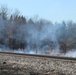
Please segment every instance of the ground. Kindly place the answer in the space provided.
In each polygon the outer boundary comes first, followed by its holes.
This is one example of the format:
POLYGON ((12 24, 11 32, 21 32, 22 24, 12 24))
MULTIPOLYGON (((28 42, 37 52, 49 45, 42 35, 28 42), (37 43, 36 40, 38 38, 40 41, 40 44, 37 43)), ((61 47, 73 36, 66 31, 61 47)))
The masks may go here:
POLYGON ((0 53, 0 69, 1 75, 3 74, 4 75, 4 73, 7 73, 5 75, 8 74, 6 75, 10 75, 11 72, 11 75, 76 75, 76 61, 75 60, 71 60, 57 59, 43 57, 39 57, 31 56, 23 55, 9 54, 0 53))

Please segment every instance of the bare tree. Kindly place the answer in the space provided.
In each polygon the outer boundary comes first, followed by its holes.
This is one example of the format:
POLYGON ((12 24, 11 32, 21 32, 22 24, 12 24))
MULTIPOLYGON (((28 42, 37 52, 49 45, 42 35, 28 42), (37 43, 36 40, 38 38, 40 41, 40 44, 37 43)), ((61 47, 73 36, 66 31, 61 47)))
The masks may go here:
POLYGON ((7 6, 2 5, 0 8, 0 17, 5 20, 9 19, 8 18, 8 10, 7 6))

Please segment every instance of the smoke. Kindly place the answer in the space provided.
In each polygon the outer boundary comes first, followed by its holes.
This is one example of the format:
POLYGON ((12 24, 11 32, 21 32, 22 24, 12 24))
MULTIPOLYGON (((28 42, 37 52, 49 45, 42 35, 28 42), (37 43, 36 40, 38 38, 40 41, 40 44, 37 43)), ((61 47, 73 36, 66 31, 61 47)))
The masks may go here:
POLYGON ((29 52, 31 50, 35 50, 33 51, 37 50, 37 52, 45 53, 47 50, 54 50, 59 51, 59 47, 58 38, 59 38, 61 34, 61 30, 60 29, 62 25, 56 24, 56 25, 52 23, 49 21, 45 20, 41 20, 37 22, 33 23, 35 22, 30 21, 29 20, 27 24, 17 25, 14 21, 10 22, 4 22, 4 21, 2 18, 0 21, 0 39, 1 37, 4 38, 4 42, 2 43, 5 43, 8 48, 8 44, 10 44, 9 42, 10 40, 8 39, 12 39, 16 40, 17 44, 22 43, 26 43, 24 44, 27 51, 25 52, 29 52))
POLYGON ((73 50, 67 52, 64 54, 62 55, 65 57, 76 57, 76 50, 75 49, 71 49, 73 50))
MULTIPOLYGON (((27 47, 26 50, 30 51, 30 50, 35 50, 36 51, 37 50, 37 53, 45 53, 47 50, 56 50, 58 52, 59 51, 59 43, 58 43, 57 36, 56 36, 56 33, 59 28, 60 28, 55 26, 53 23, 47 21, 45 22, 44 20, 42 23, 40 23, 40 25, 38 24, 38 27, 37 27, 37 23, 28 23, 25 28, 26 31, 25 32, 27 32, 27 36, 25 38, 27 43, 27 47), (42 25, 42 27, 39 27, 40 25, 42 25), (38 29, 38 27, 41 29, 38 29)), ((21 38, 20 38, 21 39, 21 38)))
MULTIPOLYGON (((16 23, 13 21, 9 22, 11 21, 0 19, 0 51, 6 51, 6 50, 11 52, 20 53, 36 54, 44 54, 58 56, 71 56, 75 57, 75 54, 73 50, 72 52, 70 51, 69 50, 73 49, 75 42, 73 41, 71 42, 68 40, 72 34, 69 30, 71 30, 71 28, 73 28, 72 31, 75 33, 75 29, 74 29, 75 24, 75 22, 73 27, 72 27, 67 26, 67 24, 63 22, 61 23, 54 23, 54 25, 51 21, 43 20, 39 20, 35 22, 34 22, 31 20, 30 20, 26 23, 21 23, 23 24, 16 23), (67 50, 66 50, 65 46, 67 46, 67 50), (65 36, 68 34, 68 35, 70 35, 70 36, 65 36), (67 32, 67 28, 68 30, 68 33, 67 32), (69 47, 70 49, 68 50, 69 47), (69 41, 70 43, 68 43, 69 41), (71 54, 72 53, 72 56, 71 54)), ((74 34, 74 38, 76 37, 74 34)))

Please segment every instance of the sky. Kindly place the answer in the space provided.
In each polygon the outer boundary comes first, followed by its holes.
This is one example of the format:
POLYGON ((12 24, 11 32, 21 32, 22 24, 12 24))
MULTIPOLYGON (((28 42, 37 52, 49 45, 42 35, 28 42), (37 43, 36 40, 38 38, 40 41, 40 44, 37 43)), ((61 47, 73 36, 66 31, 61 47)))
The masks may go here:
POLYGON ((37 15, 40 17, 38 18, 41 18, 55 22, 58 21, 56 22, 60 22, 64 20, 67 21, 71 20, 76 21, 76 0, 0 0, 0 5, 7 5, 9 9, 10 8, 12 10, 18 9, 21 13, 22 14, 27 17, 29 18, 33 17, 37 15))

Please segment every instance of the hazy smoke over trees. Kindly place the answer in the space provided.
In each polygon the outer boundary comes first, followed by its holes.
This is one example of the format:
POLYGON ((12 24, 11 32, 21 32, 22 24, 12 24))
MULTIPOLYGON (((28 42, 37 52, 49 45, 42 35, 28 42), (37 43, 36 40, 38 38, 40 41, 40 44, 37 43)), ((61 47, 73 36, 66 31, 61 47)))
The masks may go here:
POLYGON ((52 50, 50 51, 54 50, 57 51, 55 50, 62 52, 67 52, 69 50, 76 49, 76 34, 75 36, 76 32, 76 23, 72 22, 73 21, 66 22, 64 21, 60 23, 52 23, 51 21, 43 20, 45 19, 35 20, 31 19, 27 20, 23 15, 21 15, 17 12, 14 13, 10 15, 8 15, 8 9, 6 8, 1 7, 0 10, 0 48, 4 48, 5 46, 5 48, 14 49, 12 50, 17 49, 15 50, 20 49, 24 49, 24 50, 26 49, 27 51, 32 50, 38 50, 36 51, 41 52, 43 53, 47 51, 48 50, 52 50))

